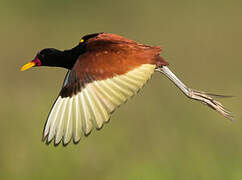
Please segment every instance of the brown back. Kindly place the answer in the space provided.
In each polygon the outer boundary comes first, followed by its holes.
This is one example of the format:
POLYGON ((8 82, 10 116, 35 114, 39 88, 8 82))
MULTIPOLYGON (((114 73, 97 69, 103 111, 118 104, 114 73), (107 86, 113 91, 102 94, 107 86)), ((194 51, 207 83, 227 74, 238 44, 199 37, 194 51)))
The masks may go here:
POLYGON ((87 48, 86 52, 79 57, 69 77, 69 83, 62 89, 61 95, 66 96, 70 96, 73 90, 75 95, 86 83, 89 83, 95 80, 104 80, 108 78, 111 78, 117 75, 122 75, 144 64, 156 64, 159 66, 163 65, 167 65, 168 63, 162 59, 159 55, 161 51, 161 47, 157 46, 148 46, 137 43, 136 42, 117 35, 113 34, 102 33, 95 37, 88 40, 87 44, 87 48))

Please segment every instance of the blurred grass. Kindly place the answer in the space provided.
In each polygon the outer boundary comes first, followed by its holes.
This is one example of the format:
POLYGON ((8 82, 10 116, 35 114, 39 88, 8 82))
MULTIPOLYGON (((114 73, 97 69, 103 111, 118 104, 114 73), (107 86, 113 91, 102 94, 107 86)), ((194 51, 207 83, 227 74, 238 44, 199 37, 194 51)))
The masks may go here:
POLYGON ((1 96, 0 111, 1 115, 0 128, 0 179, 7 179, 85 179, 164 179, 168 180, 179 179, 203 179, 238 180, 242 178, 241 105, 241 66, 242 50, 241 52, 242 28, 241 19, 242 15, 240 2, 223 0, 219 1, 164 1, 152 0, 148 2, 143 0, 139 1, 80 1, 48 0, 29 1, 6 1, 2 0, 0 8, 0 19, 1 25, 0 32, 1 44, 0 88, 1 96), (100 31, 116 33, 145 44, 162 45, 163 49, 163 55, 170 63, 170 68, 183 80, 190 86, 194 88, 222 94, 236 95, 235 98, 221 100, 235 113, 237 122, 231 123, 205 106, 187 99, 165 78, 156 73, 152 79, 140 93, 114 113, 110 122, 100 131, 92 133, 88 138, 84 138, 78 145, 71 145, 56 148, 51 145, 47 146, 41 142, 41 135, 47 114, 59 91, 66 70, 55 68, 36 68, 23 73, 19 71, 19 67, 35 56, 37 51, 46 47, 53 47, 61 49, 67 49, 77 44, 81 36, 86 34, 100 31))

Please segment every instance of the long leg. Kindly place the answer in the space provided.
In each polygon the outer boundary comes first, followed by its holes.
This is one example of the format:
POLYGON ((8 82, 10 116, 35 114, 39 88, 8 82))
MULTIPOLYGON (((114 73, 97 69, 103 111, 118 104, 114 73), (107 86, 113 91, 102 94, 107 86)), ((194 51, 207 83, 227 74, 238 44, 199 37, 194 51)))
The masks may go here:
POLYGON ((160 72, 167 76, 187 97, 201 102, 207 105, 218 112, 222 115, 231 120, 233 120, 232 116, 230 111, 226 110, 224 106, 219 102, 214 100, 211 96, 216 97, 228 97, 230 96, 226 96, 213 94, 208 93, 192 89, 189 88, 177 78, 167 66, 163 66, 161 67, 157 67, 155 70, 158 72, 160 72))

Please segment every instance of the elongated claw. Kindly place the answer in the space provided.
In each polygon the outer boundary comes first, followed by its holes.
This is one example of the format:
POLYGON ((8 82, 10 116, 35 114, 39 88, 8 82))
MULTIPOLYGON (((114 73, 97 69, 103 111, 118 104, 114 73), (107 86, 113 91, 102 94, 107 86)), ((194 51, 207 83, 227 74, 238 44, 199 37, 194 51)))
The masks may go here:
POLYGON ((219 95, 200 91, 188 88, 185 84, 178 79, 167 66, 162 66, 164 67, 157 67, 156 70, 157 71, 162 73, 168 77, 185 95, 189 98, 199 101, 205 104, 215 110, 222 115, 232 121, 234 121, 233 117, 231 112, 224 107, 221 103, 213 99, 213 97, 216 98, 222 98, 233 97, 231 96, 219 95))
MULTIPOLYGON (((218 112, 219 113, 232 121, 234 121, 232 114, 232 113, 223 106, 222 103, 219 102, 215 100, 211 97, 209 93, 198 91, 199 90, 188 89, 189 93, 187 96, 192 99, 203 102, 203 103, 207 105, 218 112)), ((213 95, 216 97, 222 97, 224 96, 217 95, 213 95)))

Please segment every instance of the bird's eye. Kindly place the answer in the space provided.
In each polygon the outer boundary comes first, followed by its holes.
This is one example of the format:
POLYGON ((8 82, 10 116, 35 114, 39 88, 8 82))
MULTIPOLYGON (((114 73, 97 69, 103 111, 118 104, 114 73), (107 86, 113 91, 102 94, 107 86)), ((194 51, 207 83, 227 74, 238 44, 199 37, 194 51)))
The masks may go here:
POLYGON ((81 38, 80 43, 83 43, 84 41, 84 39, 82 39, 81 38))
POLYGON ((37 54, 38 58, 43 59, 44 59, 44 54, 41 54, 39 53, 37 54))

